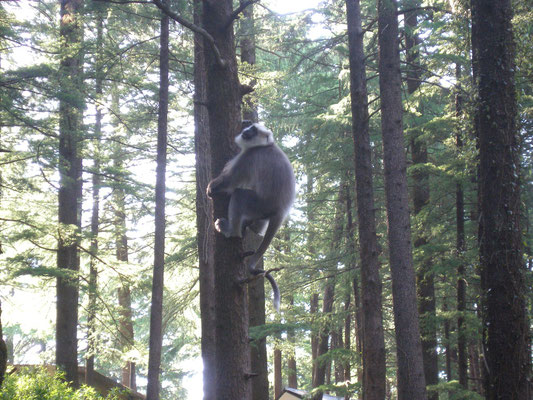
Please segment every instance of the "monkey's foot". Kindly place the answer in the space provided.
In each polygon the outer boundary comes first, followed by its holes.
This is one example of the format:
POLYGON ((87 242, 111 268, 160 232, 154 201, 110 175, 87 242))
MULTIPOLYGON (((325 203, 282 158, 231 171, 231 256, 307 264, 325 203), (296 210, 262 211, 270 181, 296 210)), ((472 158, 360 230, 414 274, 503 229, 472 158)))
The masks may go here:
POLYGON ((215 221, 215 230, 219 232, 225 236, 226 238, 230 238, 230 234, 228 224, 229 226, 228 220, 224 218, 220 218, 215 221))

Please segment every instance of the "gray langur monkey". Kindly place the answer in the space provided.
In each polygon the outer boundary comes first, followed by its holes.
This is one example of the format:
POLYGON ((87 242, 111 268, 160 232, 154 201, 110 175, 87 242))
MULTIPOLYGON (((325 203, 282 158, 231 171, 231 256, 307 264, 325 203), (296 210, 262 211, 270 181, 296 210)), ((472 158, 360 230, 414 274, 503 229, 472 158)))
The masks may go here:
POLYGON ((264 237, 256 252, 244 256, 249 256, 248 265, 249 272, 254 275, 264 274, 271 284, 274 294, 274 308, 279 311, 280 299, 279 289, 273 277, 267 272, 254 268, 265 252, 287 215, 294 201, 295 195, 295 179, 293 170, 289 160, 283 151, 275 144, 272 132, 260 123, 254 123, 242 130, 235 140, 240 149, 240 153, 228 162, 219 176, 211 181, 207 188, 207 196, 212 197, 218 193, 225 193, 230 195, 227 219, 221 218, 215 222, 215 229, 227 237, 243 237, 246 226, 264 237))

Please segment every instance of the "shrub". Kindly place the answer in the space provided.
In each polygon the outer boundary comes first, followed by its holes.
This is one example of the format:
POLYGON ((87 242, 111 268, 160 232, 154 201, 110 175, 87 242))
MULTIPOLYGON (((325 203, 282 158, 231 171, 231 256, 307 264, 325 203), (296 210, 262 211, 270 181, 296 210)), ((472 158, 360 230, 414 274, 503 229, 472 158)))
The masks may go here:
POLYGON ((44 368, 23 369, 15 374, 7 376, 0 391, 0 400, 105 400, 119 400, 120 393, 115 392, 105 398, 100 395, 92 388, 87 386, 83 386, 76 390, 72 388, 63 379, 62 373, 57 373, 52 375, 44 368))

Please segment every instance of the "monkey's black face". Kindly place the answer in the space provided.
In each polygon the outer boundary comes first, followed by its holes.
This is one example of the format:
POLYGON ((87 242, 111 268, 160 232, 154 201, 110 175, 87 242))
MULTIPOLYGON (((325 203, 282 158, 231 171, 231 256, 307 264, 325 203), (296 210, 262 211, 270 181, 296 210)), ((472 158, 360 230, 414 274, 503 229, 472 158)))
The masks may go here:
POLYGON ((254 124, 242 130, 241 132, 235 139, 236 144, 243 150, 255 147, 262 146, 266 146, 274 143, 271 131, 267 129, 262 125, 258 123, 254 123, 254 124))
POLYGON ((258 133, 258 130, 256 126, 253 125, 249 127, 242 131, 241 135, 243 139, 248 140, 250 140, 256 137, 258 133))

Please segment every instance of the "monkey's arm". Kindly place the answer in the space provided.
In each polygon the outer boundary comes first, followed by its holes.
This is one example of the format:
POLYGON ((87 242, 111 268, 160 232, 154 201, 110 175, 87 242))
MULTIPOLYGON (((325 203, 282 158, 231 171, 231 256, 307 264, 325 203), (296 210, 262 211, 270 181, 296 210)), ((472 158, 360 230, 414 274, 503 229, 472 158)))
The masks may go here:
POLYGON ((228 192, 229 192, 230 180, 227 175, 223 173, 214 179, 208 184, 207 189, 207 194, 210 198, 219 193, 228 192))
POLYGON ((228 163, 218 177, 214 179, 208 184, 207 191, 207 195, 210 197, 219 193, 226 193, 231 194, 242 181, 246 179, 246 171, 241 166, 240 157, 236 157, 228 163))

